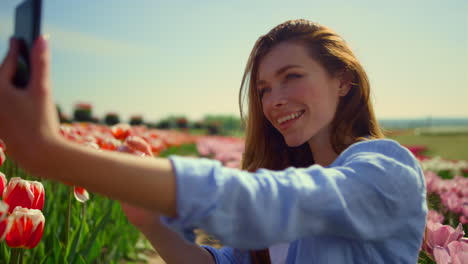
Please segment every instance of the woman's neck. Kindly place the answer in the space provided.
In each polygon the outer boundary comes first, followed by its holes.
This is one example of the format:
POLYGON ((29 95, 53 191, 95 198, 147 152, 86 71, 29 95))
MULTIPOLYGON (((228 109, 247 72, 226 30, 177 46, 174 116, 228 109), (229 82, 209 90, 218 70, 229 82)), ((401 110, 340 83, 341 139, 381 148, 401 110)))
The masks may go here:
POLYGON ((331 164, 338 156, 334 151, 329 140, 310 140, 309 142, 309 146, 312 153, 315 164, 317 164, 323 166, 327 166, 331 164))
POLYGON ((330 134, 328 132, 326 128, 325 130, 317 134, 308 141, 309 147, 312 153, 315 164, 323 166, 328 166, 339 156, 333 149, 330 138, 330 134))

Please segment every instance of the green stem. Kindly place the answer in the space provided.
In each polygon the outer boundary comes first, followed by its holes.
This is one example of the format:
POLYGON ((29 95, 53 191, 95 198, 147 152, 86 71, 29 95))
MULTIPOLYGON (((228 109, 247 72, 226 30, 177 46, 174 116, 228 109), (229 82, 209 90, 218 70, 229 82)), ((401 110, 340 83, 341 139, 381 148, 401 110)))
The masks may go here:
POLYGON ((23 257, 25 252, 26 251, 22 249, 18 249, 20 250, 19 263, 22 264, 23 262, 23 257))
POLYGON ((71 213, 72 205, 73 191, 74 193, 73 187, 68 187, 72 189, 70 189, 68 199, 67 211, 65 227, 64 232, 64 242, 66 247, 68 246, 69 240, 69 236, 71 224, 71 213))
POLYGON ((20 253, 21 249, 19 248, 13 248, 11 249, 10 264, 18 264, 20 256, 20 253))

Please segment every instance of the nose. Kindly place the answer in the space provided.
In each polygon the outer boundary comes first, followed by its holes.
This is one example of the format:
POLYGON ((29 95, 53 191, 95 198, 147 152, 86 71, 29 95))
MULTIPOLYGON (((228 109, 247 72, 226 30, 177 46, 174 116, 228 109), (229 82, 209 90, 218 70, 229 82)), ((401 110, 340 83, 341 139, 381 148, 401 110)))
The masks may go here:
POLYGON ((273 106, 275 108, 279 108, 287 104, 287 101, 283 98, 285 97, 281 97, 274 101, 273 106))
POLYGON ((275 108, 279 108, 287 104, 287 100, 286 96, 283 91, 285 89, 274 89, 272 92, 272 106, 275 108))

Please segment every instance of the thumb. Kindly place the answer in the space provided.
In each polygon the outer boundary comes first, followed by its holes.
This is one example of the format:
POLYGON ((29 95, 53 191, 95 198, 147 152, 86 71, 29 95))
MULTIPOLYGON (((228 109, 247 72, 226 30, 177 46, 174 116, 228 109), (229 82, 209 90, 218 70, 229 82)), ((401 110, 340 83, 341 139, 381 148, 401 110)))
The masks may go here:
POLYGON ((11 82, 12 79, 14 74, 15 74, 17 61, 18 54, 19 52, 18 41, 11 37, 10 42, 10 47, 8 52, 5 58, 0 67, 0 75, 4 78, 10 82, 11 82))
POLYGON ((47 42, 42 34, 36 40, 31 51, 31 76, 28 89, 30 87, 32 92, 48 93, 49 85, 50 57, 50 53, 48 47, 47 42))

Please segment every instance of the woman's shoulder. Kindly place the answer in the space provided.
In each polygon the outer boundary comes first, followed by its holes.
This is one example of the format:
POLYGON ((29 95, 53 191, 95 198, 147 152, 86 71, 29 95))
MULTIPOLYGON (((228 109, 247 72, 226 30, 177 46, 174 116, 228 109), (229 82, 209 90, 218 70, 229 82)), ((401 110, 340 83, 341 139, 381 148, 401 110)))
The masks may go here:
POLYGON ((415 168, 419 168, 419 162, 411 152, 407 148, 403 146, 398 142, 391 139, 384 138, 382 139, 370 139, 362 140, 351 145, 341 153, 332 165, 339 165, 345 163, 351 159, 358 157, 362 158, 363 157, 370 160, 377 159, 382 159, 393 160, 415 168))

